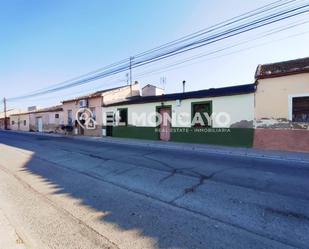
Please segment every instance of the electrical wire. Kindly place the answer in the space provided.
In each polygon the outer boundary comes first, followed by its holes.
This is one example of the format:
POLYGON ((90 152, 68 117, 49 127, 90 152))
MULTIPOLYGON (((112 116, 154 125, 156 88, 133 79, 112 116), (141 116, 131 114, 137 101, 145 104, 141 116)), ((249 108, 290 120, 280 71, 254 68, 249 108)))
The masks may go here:
POLYGON ((301 22, 298 21, 290 25, 270 30, 269 31, 258 34, 257 37, 247 39, 241 42, 215 50, 210 51, 198 54, 175 62, 171 64, 164 65, 160 68, 145 72, 136 75, 137 78, 142 76, 151 74, 153 72, 159 71, 170 68, 171 67, 177 66, 181 64, 184 64, 193 60, 199 59, 200 58, 218 53, 238 46, 258 40, 262 39, 269 36, 276 34, 280 32, 288 30, 296 27, 302 25, 309 23, 309 19, 304 19, 306 20, 301 20, 301 22))
MULTIPOLYGON (((232 24, 238 20, 238 22, 244 20, 236 17, 229 20, 235 20, 225 23, 223 26, 218 24, 216 28, 211 29, 204 32, 212 33, 216 31, 218 32, 209 36, 203 37, 200 39, 191 41, 191 38, 188 36, 184 39, 172 42, 173 47, 169 48, 169 45, 162 45, 160 50, 148 50, 133 57, 142 59, 132 61, 132 68, 140 67, 161 60, 197 49, 238 35, 271 24, 308 12, 308 8, 309 4, 297 4, 276 12, 272 12, 267 15, 264 14, 268 11, 272 11, 276 8, 282 8, 282 6, 296 2, 296 0, 288 1, 277 1, 273 3, 257 9, 261 12, 252 11, 249 15, 247 14, 239 15, 246 19, 252 17, 257 12, 259 16, 263 11, 263 16, 252 20, 249 22, 235 26, 229 27, 228 26, 232 24), (228 28, 222 31, 216 29, 222 29, 223 27, 228 27, 228 28), (267 10, 266 6, 275 5, 267 10), (182 44, 185 41, 190 41, 189 43, 182 44), (173 46, 176 45, 181 44, 176 47, 173 46)), ((55 92, 76 86, 79 86, 95 80, 115 75, 128 70, 129 64, 128 58, 121 61, 91 72, 57 84, 28 94, 13 98, 9 98, 8 101, 14 101, 38 96, 55 92)), ((200 33, 196 33, 193 38, 200 36, 200 33)))

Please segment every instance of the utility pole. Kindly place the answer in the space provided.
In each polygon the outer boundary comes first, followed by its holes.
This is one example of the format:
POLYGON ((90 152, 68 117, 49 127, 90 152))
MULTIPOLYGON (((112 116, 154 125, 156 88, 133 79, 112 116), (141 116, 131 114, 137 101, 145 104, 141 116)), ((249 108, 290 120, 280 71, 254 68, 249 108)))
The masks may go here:
POLYGON ((132 84, 132 64, 134 57, 131 56, 130 59, 129 71, 130 81, 131 86, 132 84))
POLYGON ((7 110, 6 103, 6 99, 4 96, 3 100, 4 108, 4 127, 6 131, 7 129, 7 110))
POLYGON ((132 97, 132 64, 134 57, 132 56, 130 58, 129 71, 129 75, 130 87, 130 91, 132 97))

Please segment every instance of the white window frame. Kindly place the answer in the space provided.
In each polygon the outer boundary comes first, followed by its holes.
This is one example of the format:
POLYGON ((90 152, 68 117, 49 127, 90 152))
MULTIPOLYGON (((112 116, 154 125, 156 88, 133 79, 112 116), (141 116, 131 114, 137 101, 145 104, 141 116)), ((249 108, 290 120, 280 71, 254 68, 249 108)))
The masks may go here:
POLYGON ((300 94, 292 94, 288 95, 288 118, 291 122, 292 121, 293 113, 293 98, 300 97, 309 97, 309 93, 302 93, 300 94))
POLYGON ((69 125, 74 125, 73 114, 73 110, 69 109, 71 110, 67 110, 67 124, 69 125), (69 120, 70 116, 69 113, 71 113, 71 124, 70 124, 69 120))
POLYGON ((89 107, 90 111, 91 111, 93 116, 92 117, 96 122, 97 117, 96 113, 97 109, 96 107, 89 107))

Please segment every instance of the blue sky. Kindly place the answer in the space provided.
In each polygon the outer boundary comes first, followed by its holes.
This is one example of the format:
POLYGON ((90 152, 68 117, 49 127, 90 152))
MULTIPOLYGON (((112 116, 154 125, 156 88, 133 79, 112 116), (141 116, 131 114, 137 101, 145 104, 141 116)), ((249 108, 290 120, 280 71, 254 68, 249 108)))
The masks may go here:
MULTIPOLYGON (((13 0, 0 2, 0 75, 1 97, 15 97, 77 76, 157 46, 182 36, 222 21, 271 2, 266 0, 253 1, 239 0, 219 0, 215 1, 197 0, 153 0, 111 1, 101 0, 81 1, 13 0)), ((187 80, 187 90, 195 90, 239 84, 253 83, 255 70, 258 64, 309 56, 309 51, 307 45, 309 41, 309 23, 267 38, 255 41, 241 47, 224 52, 215 56, 206 57, 198 63, 191 63, 175 70, 165 72, 161 72, 141 78, 136 77, 143 72, 163 67, 172 62, 198 53, 210 51, 247 39, 252 39, 258 34, 275 27, 279 27, 298 20, 309 19, 307 14, 273 26, 255 31, 203 49, 179 58, 174 58, 168 61, 162 61, 151 66, 133 71, 133 79, 138 81, 143 85, 150 83, 160 85, 160 77, 166 77, 166 93, 181 91, 181 80, 187 80), (245 49, 238 53, 237 49, 245 49)), ((125 73, 116 78, 104 79, 64 91, 23 101, 9 103, 10 108, 16 107, 23 108, 32 105, 45 106, 57 104, 62 100, 77 95, 123 84, 125 80, 125 73)))

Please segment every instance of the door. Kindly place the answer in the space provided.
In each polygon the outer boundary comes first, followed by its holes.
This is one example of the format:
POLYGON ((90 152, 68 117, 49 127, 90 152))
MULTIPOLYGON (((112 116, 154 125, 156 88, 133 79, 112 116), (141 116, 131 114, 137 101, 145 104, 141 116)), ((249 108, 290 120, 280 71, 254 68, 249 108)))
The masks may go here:
MULTIPOLYGON (((77 121, 78 130, 78 134, 80 135, 84 135, 84 127, 82 127, 77 121)), ((78 119, 83 126, 85 125, 85 119, 81 119, 82 113, 78 113, 78 119)))
POLYGON ((171 125, 170 120, 171 116, 171 108, 167 107, 163 107, 161 108, 160 109, 161 120, 160 129, 160 140, 167 141, 171 140, 170 139, 171 125))
POLYGON ((42 117, 38 117, 36 120, 37 122, 37 129, 39 132, 43 132, 43 124, 42 117))
POLYGON ((113 132, 114 118, 114 112, 107 112, 106 115, 106 136, 113 136, 113 132))

